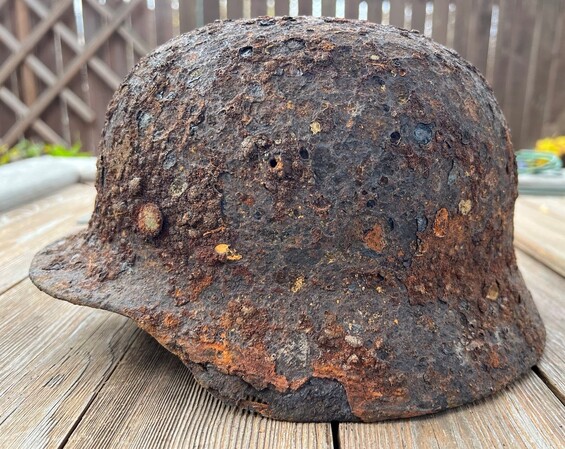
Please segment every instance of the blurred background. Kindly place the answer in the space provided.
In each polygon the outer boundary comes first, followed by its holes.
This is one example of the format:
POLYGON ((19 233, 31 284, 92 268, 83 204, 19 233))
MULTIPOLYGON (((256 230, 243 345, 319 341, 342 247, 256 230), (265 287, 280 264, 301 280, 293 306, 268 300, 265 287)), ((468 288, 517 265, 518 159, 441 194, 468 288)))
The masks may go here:
POLYGON ((557 138, 565 132, 565 0, 364 0, 4 0, 0 0, 0 164, 41 154, 64 156, 95 155, 107 105, 115 89, 139 58, 172 37, 217 19, 277 15, 304 15, 349 17, 418 30, 437 41, 454 49, 479 68, 489 81, 507 117, 516 149, 537 147, 561 156, 565 151, 565 138, 557 138))

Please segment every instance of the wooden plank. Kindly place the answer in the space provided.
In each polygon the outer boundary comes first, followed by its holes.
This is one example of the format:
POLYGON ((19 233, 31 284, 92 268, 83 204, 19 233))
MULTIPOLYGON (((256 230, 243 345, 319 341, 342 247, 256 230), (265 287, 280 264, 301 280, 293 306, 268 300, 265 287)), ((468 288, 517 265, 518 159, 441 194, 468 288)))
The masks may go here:
POLYGON ((469 24, 469 18, 472 8, 471 2, 468 0, 456 0, 456 4, 455 27, 453 47, 459 54, 462 58, 467 58, 467 52, 469 24))
POLYGON ((412 15, 411 28, 419 31, 424 34, 426 14, 426 0, 414 0, 412 3, 412 15))
POLYGON ((404 16, 405 0, 393 0, 390 5, 390 17, 389 24, 399 27, 404 28, 404 16))
POLYGON ((506 101, 506 88, 510 59, 510 49, 512 37, 513 23, 516 12, 516 0, 500 0, 499 9, 499 15, 495 54, 493 81, 492 85, 497 99, 504 112, 507 112, 506 101))
POLYGON ((136 327, 125 318, 115 314, 79 307, 51 298, 37 290, 27 279, 0 298, 0 350, 3 355, 0 365, 0 447, 11 448, 59 448, 63 446, 70 432, 111 374, 136 334, 136 327))
POLYGON ((106 26, 102 28, 94 39, 84 47, 83 52, 72 60, 68 65, 65 74, 57 80, 55 84, 43 92, 41 96, 30 109, 28 115, 20 120, 8 131, 4 137, 4 144, 10 146, 17 141, 34 120, 48 107, 51 102, 71 79, 75 76, 88 59, 92 57, 114 32, 128 15, 138 6, 142 4, 143 0, 131 0, 130 3, 125 3, 115 15, 111 22, 106 26))
POLYGON ((266 0, 250 0, 251 6, 250 13, 250 17, 256 17, 263 16, 267 14, 267 11, 266 0))
POLYGON ((367 16, 368 21, 374 23, 378 23, 378 24, 382 23, 382 0, 376 0, 368 2, 368 18, 367 16))
POLYGON ((45 34, 49 32, 52 27, 71 4, 72 0, 58 0, 54 7, 49 13, 21 44, 18 52, 12 54, 0 67, 0 85, 3 85, 17 67, 25 58, 33 50, 40 40, 44 38, 45 34))
MULTIPOLYGON (((432 23, 432 38, 437 42, 443 45, 446 45, 447 41, 448 19, 449 13, 449 4, 450 0, 435 0, 434 5, 432 23)), ((489 28, 490 26, 490 18, 489 20, 489 28)))
POLYGON ((545 106, 548 99, 548 93, 550 68, 556 52, 559 47, 559 43, 555 41, 555 34, 557 30, 557 21, 560 17, 561 1, 545 1, 540 4, 541 11, 537 14, 532 45, 533 51, 530 61, 530 69, 528 73, 528 80, 525 103, 527 107, 522 119, 520 138, 521 145, 531 148, 537 139, 541 138, 545 106))
POLYGON ((516 7, 516 18, 513 24, 510 61, 508 69, 508 75, 505 94, 506 102, 506 117, 512 133, 512 138, 515 148, 520 148, 522 142, 520 139, 522 121, 524 114, 524 110, 527 106, 525 103, 525 97, 527 86, 527 77, 532 46, 532 35, 524 30, 534 30, 536 17, 537 3, 529 0, 517 0, 516 7))
POLYGON ((514 240, 516 246, 545 265, 565 277, 565 237, 563 219, 552 215, 545 214, 543 208, 537 207, 530 202, 522 201, 521 196, 516 203, 515 210, 514 225, 515 229, 514 240))
POLYGON ((203 2, 203 12, 204 24, 210 23, 220 18, 219 0, 207 0, 203 2))
POLYGON ((340 449, 432 449, 455 448, 461 449, 502 448, 523 449, 542 448, 550 449, 560 447, 565 439, 565 432, 563 425, 565 418, 565 407, 538 376, 530 371, 527 375, 498 394, 475 403, 442 413, 426 417, 373 424, 339 424, 340 449))
POLYGON ((183 0, 179 2, 179 8, 180 30, 181 33, 185 33, 194 29, 197 27, 197 0, 183 0))
POLYGON ((148 449, 167 447, 169 449, 202 447, 207 449, 240 448, 252 449, 259 448, 332 448, 330 424, 301 424, 271 420, 224 405, 196 384, 189 371, 178 359, 161 347, 152 339, 145 334, 136 340, 103 389, 99 394, 69 439, 68 446, 77 449, 141 448, 148 449))
POLYGON ((311 16, 312 14, 312 9, 313 5, 312 4, 312 0, 299 0, 299 15, 306 16, 311 16))
MULTIPOLYGON (((243 0, 228 0, 227 5, 227 17, 231 19, 237 19, 243 17, 243 0)), ((278 0, 274 7, 280 2, 278 0)), ((279 15, 278 12, 277 15, 279 15)))
POLYGON ((359 0, 345 0, 345 16, 346 18, 357 19, 359 18, 359 0))
POLYGON ((563 292, 565 292, 565 278, 548 269, 539 262, 521 251, 517 251, 518 264, 526 283, 532 294, 546 328, 547 338, 543 356, 538 366, 539 374, 561 401, 565 403, 565 357, 565 319, 563 315, 555 312, 563 309, 563 292))
POLYGON ((532 207, 537 208, 539 214, 552 216, 556 219, 565 221, 565 196, 536 196, 520 195, 519 200, 522 203, 528 204, 532 207))
POLYGON ((5 291, 23 279, 28 275, 29 265, 35 253, 48 244, 72 231, 77 229, 77 219, 92 210, 95 193, 93 186, 77 184, 58 193, 10 211, 0 215, 0 293, 5 291))
MULTIPOLYGON (((329 17, 335 17, 336 13, 336 0, 322 0, 322 16, 329 17)), ((276 0, 277 4, 280 0, 276 0)))
MULTIPOLYGON (((95 52, 102 57, 118 77, 122 79, 127 75, 133 61, 132 49, 130 45, 114 33, 111 33, 95 52)), ((87 45, 95 39, 98 33, 98 30, 107 27, 112 18, 102 16, 99 27, 93 28, 89 33, 87 27, 86 40, 87 45)), ((123 5, 123 0, 106 0, 105 7, 111 9, 113 12, 112 16, 114 16, 116 11, 123 5)), ((135 9, 133 9, 124 18, 120 25, 131 26, 131 16, 135 9)), ((85 15, 88 15, 86 8, 85 15)))

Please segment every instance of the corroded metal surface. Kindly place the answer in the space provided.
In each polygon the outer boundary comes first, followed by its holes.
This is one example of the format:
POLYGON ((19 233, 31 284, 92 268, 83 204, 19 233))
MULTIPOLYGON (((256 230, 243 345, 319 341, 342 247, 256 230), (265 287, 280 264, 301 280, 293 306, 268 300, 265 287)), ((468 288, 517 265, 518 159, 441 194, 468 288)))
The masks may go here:
POLYGON ((180 357, 201 384, 226 401, 272 417, 289 420, 377 420, 430 413, 472 401, 502 388, 538 361, 544 342, 544 328, 517 268, 512 243, 512 217, 516 191, 516 170, 507 126, 490 89, 477 71, 454 53, 411 31, 338 19, 263 19, 216 23, 173 40, 140 61, 112 99, 101 143, 96 208, 88 230, 53 244, 35 257, 30 277, 43 291, 70 302, 112 310, 130 317, 168 349, 180 357))

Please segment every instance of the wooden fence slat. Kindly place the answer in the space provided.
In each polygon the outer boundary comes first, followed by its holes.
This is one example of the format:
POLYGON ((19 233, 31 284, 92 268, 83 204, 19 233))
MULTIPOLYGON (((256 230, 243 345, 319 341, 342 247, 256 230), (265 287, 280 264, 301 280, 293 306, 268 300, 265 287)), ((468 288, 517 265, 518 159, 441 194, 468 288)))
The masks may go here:
POLYGON ((544 113, 544 126, 542 130, 542 136, 565 135, 565 96, 565 89, 563 89, 563 75, 565 72, 565 0, 561 5, 561 14, 559 20, 558 29, 556 33, 556 42, 559 42, 559 48, 556 49, 555 56, 551 65, 549 80, 550 85, 548 90, 546 107, 544 113))
MULTIPOLYGON (((87 104, 70 89, 66 88, 61 92, 61 95, 81 118, 83 120, 88 123, 92 123, 95 119, 95 113, 87 104)), ((49 68, 44 65, 42 61, 32 54, 29 54, 26 59, 25 62, 41 80, 49 86, 55 84, 57 77, 53 74, 49 68)), ((0 25, 0 41, 13 52, 17 52, 19 48, 19 43, 15 37, 2 25, 0 25)))
POLYGON ((311 16, 312 14, 312 9, 313 5, 312 4, 312 0, 299 0, 299 15, 304 16, 311 16))
POLYGON ((492 0, 476 0, 469 21, 469 30, 467 54, 467 58, 472 63, 486 76, 486 71, 489 43, 491 22, 492 6, 492 0))
POLYGON ((322 0, 322 16, 329 17, 335 17, 336 11, 336 0, 322 0))
POLYGON ((393 0, 390 4, 390 18, 389 23, 394 26, 404 28, 404 18, 405 0, 393 0))
POLYGON ((368 2, 368 6, 367 19, 370 22, 379 24, 382 23, 382 0, 376 0, 368 2))
POLYGON ((509 65, 505 96, 506 100, 506 116, 513 137, 513 141, 516 147, 521 145, 516 143, 520 141, 521 126, 525 108, 525 97, 527 86, 527 77, 532 46, 531 36, 523 30, 533 30, 535 25, 535 19, 538 5, 528 0, 518 0, 516 6, 516 20, 513 26, 511 49, 511 57, 509 65))
MULTIPOLYGON (((423 34, 425 29, 426 9, 426 0, 414 0, 412 4, 412 17, 411 28, 418 30, 423 34)), ((435 4, 434 6, 434 14, 435 12, 435 4)))
POLYGON ((59 0, 47 16, 21 44, 18 52, 14 53, 4 62, 0 68, 0 85, 3 85, 12 74, 17 67, 34 48, 40 40, 44 38, 45 34, 49 32, 52 27, 67 8, 71 6, 72 0, 59 0))
MULTIPOLYGON (((432 24, 432 39, 441 44, 446 45, 447 41, 448 18, 449 14, 449 6, 450 0, 435 0, 434 3, 433 15, 432 24)), ((489 21, 489 28, 490 26, 490 19, 489 21)))
POLYGON ((563 87, 563 75, 565 72, 565 0, 561 5, 561 11, 556 32, 555 42, 557 45, 549 72, 549 84, 544 115, 544 125, 540 137, 556 135, 560 134, 565 136, 565 90, 563 87))
POLYGON ((289 9, 290 3, 289 5, 289 0, 275 0, 275 16, 288 16, 289 14, 289 9))
POLYGON ((497 100, 505 112, 507 111, 506 105, 505 88, 506 87, 510 58, 513 23, 516 12, 516 0, 500 0, 499 11, 499 15, 495 55, 494 71, 492 84, 497 100))
POLYGON ((231 19, 237 19, 243 17, 243 0, 228 0, 227 5, 227 17, 231 19))
POLYGON ((30 109, 28 114, 18 122, 8 131, 4 137, 4 141, 6 145, 11 146, 30 125, 45 109, 58 94, 58 93, 76 74, 90 57, 92 57, 96 52, 107 40, 131 12, 136 7, 142 4, 143 0, 131 0, 130 3, 124 3, 124 5, 116 14, 113 20, 99 32, 97 36, 84 48, 83 53, 76 57, 70 62, 64 75, 52 86, 45 91, 30 109))
MULTIPOLYGON (((15 0, 15 31, 19 41, 24 41, 30 31, 30 24, 29 11, 23 0, 15 0)), ((37 96, 37 88, 33 71, 27 65, 23 65, 20 70, 22 89, 21 95, 26 105, 31 105, 35 100, 37 96)))
POLYGON ((220 18, 219 1, 217 0, 205 0, 203 3, 203 10, 204 24, 210 23, 220 18))
POLYGON ((194 29, 197 27, 197 2, 193 1, 179 0, 179 8, 180 30, 181 33, 185 33, 194 29))
MULTIPOLYGON (((536 29, 534 30, 533 51, 530 61, 530 69, 528 73, 528 83, 525 103, 528 108, 528 113, 523 116, 521 127, 520 142, 530 147, 534 144, 537 138, 541 136, 543 124, 545 106, 548 99, 549 75, 553 57, 559 47, 559 42, 555 42, 555 33, 557 29, 557 21, 560 17, 560 2, 554 1, 544 1, 536 18, 536 29)), ((565 74, 562 74, 562 80, 565 80, 565 74)), ((564 81, 561 88, 565 87, 564 81)))
POLYGON ((456 11, 455 26, 454 41, 453 45, 455 50, 459 53, 462 58, 467 58, 468 31, 469 29, 469 17, 472 10, 472 6, 470 0, 456 0, 456 11))
POLYGON ((359 5, 360 1, 358 0, 345 0, 345 16, 346 18, 357 19, 359 18, 359 5))
POLYGON ((160 45, 172 38, 174 36, 173 27, 173 11, 171 3, 169 0, 161 1, 157 0, 155 3, 156 36, 156 44, 160 45))
MULTIPOLYGON (((131 45, 124 41, 114 33, 109 35, 107 40, 102 44, 97 52, 120 78, 124 78, 129 71, 133 58, 131 45)), ((101 26, 91 29, 90 34, 87 27, 86 40, 87 43, 96 37, 99 29, 105 27, 111 21, 111 17, 101 16, 101 26)), ((123 0, 106 0, 105 5, 113 11, 112 17, 122 4, 123 0)), ((131 15, 128 15, 120 25, 127 25, 131 28, 131 15)))
POLYGON ((263 16, 267 14, 267 11, 266 0, 250 0, 251 2, 251 17, 256 17, 263 16))

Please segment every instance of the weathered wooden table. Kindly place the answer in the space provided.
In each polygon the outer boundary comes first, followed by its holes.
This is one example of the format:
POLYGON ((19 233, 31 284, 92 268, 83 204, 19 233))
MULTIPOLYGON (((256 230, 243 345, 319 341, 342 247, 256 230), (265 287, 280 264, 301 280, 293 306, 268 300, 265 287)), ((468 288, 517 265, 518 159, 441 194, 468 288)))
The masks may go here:
POLYGON ((27 278, 29 264, 34 253, 46 244, 84 225, 86 214, 91 210, 95 193, 92 186, 77 184, 58 193, 0 215, 0 448, 254 448, 384 448, 565 448, 565 319, 565 198, 522 197, 517 204, 515 240, 521 269, 545 321, 548 337, 542 362, 521 379, 501 393, 475 404, 428 417, 372 424, 298 424, 274 421, 223 405, 198 386, 180 362, 127 319, 112 313, 74 306, 40 293, 27 278))

